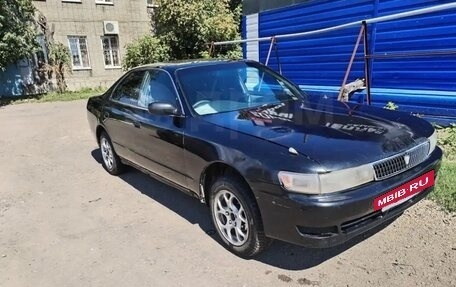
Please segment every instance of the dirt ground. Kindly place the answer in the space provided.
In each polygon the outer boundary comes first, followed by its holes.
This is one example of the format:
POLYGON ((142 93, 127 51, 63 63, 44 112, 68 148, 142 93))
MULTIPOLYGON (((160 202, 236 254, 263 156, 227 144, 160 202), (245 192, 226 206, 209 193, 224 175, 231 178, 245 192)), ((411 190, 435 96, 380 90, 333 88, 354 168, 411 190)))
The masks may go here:
POLYGON ((340 247, 323 250, 311 250, 276 241, 268 252, 253 260, 243 260, 226 251, 218 241, 209 218, 208 209, 197 201, 134 170, 120 177, 109 176, 100 165, 100 154, 86 122, 85 100, 77 102, 15 105, 0 108, 0 286, 211 286, 456 286, 456 216, 444 212, 432 201, 422 201, 380 232, 367 238, 360 238, 340 247))

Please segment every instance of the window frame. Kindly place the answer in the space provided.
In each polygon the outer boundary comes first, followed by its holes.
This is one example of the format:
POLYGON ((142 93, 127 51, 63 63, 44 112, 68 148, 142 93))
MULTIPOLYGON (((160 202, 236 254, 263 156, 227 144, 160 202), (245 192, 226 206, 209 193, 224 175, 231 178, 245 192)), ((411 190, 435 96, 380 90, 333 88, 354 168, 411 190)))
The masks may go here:
POLYGON ((182 117, 186 115, 180 93, 179 93, 175 82, 171 74, 167 70, 159 68, 153 67, 144 67, 142 68, 135 68, 131 70, 121 77, 116 84, 109 95, 108 100, 117 104, 141 110, 148 111, 148 108, 145 108, 138 105, 133 105, 121 102, 117 100, 113 99, 113 95, 117 90, 125 81, 132 73, 139 72, 156 71, 160 71, 166 73, 170 79, 179 104, 179 111, 182 117))
POLYGON ((113 98, 114 95, 122 85, 126 83, 126 82, 133 73, 143 73, 143 77, 141 83, 141 85, 144 80, 144 78, 146 70, 142 69, 134 69, 136 70, 132 70, 124 75, 119 81, 116 85, 109 96, 109 101, 119 104, 123 106, 130 107, 143 110, 148 110, 146 109, 141 107, 137 104, 131 104, 123 102, 113 98))
POLYGON ((84 70, 90 70, 92 69, 89 49, 88 40, 87 36, 75 35, 68 35, 67 37, 68 45, 71 55, 72 69, 73 71, 84 70), (71 43, 70 38, 74 38, 78 39, 78 51, 77 51, 81 61, 81 66, 75 66, 73 60, 73 55, 71 47, 71 43), (83 66, 83 57, 82 57, 80 41, 81 38, 85 40, 85 44, 87 48, 87 52, 88 66, 83 66))
MULTIPOLYGON (((168 75, 168 79, 170 80, 171 85, 169 88, 170 92, 172 92, 173 93, 175 97, 175 101, 172 104, 176 106, 179 105, 180 105, 179 100, 179 95, 173 80, 171 76, 166 70, 154 68, 149 68, 145 70, 146 72, 145 78, 147 74, 148 76, 149 83, 147 83, 147 85, 150 85, 151 78, 151 74, 155 72, 157 73, 161 73, 160 72, 166 75, 168 75)), ((138 106, 142 107, 147 109, 147 107, 143 107, 138 104, 138 106)), ((144 84, 142 85, 146 84, 145 82, 141 83, 144 84)), ((161 83, 162 85, 164 84, 162 83, 161 83)))
POLYGON ((103 53, 103 57, 104 65, 105 69, 121 69, 122 67, 121 63, 120 42, 118 35, 105 35, 101 36, 101 45, 103 53), (113 59, 111 38, 117 38, 117 43, 118 47, 117 48, 119 65, 106 65, 105 57, 104 53, 105 51, 104 46, 104 42, 103 44, 104 39, 109 39, 110 57, 112 63, 114 63, 113 59))
POLYGON ((95 0, 95 4, 98 5, 103 5, 114 6, 114 0, 95 0))
POLYGON ((82 0, 63 0, 60 2, 65 3, 82 3, 82 0))

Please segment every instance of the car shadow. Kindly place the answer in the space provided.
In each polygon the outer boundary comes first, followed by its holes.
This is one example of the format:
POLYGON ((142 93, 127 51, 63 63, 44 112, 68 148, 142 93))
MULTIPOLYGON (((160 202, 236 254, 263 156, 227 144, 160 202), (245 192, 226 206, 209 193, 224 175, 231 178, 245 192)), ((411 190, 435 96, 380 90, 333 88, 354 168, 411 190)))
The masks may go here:
MULTIPOLYGON (((221 241, 218 237, 211 221, 209 210, 206 205, 200 204, 198 200, 147 175, 133 168, 129 168, 127 172, 121 175, 120 178, 137 190, 174 212, 192 224, 196 224, 210 237, 222 245, 221 241)), ((249 260, 256 260, 268 265, 288 270, 303 270, 314 267, 342 253, 363 241, 383 229, 395 220, 395 218, 375 228, 363 235, 355 238, 339 246, 323 249, 314 249, 302 247, 275 240, 270 248, 258 256, 249 260)), ((92 157, 100 164, 103 162, 99 148, 92 151, 92 157)))

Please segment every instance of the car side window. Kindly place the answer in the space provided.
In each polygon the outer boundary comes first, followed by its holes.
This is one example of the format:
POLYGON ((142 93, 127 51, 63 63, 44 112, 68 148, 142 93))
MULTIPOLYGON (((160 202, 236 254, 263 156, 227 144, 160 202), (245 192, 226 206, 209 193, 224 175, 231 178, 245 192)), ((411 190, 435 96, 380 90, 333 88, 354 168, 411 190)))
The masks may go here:
POLYGON ((144 80, 141 87, 140 97, 138 103, 139 106, 142 107, 147 108, 149 104, 156 102, 162 102, 177 105, 177 97, 173 83, 171 78, 167 72, 160 70, 150 70, 145 73, 144 80))
POLYGON ((135 71, 137 72, 132 72, 121 82, 112 95, 112 100, 114 100, 125 104, 137 106, 141 93, 141 87, 144 79, 145 71, 135 71))

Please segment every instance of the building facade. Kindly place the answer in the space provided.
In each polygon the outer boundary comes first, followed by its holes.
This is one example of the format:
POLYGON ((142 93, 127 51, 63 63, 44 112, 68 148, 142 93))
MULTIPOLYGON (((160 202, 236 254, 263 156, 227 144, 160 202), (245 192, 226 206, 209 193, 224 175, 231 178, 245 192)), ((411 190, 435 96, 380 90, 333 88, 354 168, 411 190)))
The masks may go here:
MULTIPOLYGON (((372 94, 372 104, 381 107, 390 101, 399 106, 399 110, 425 116, 432 121, 443 123, 456 122, 456 32, 456 8, 368 25, 368 41, 369 45, 372 94)), ((266 0, 262 1, 244 0, 243 38, 269 37, 286 34, 305 32, 388 15, 454 3, 449 0, 331 0, 266 0)), ((304 37, 279 39, 277 43, 278 59, 275 52, 270 55, 269 67, 278 70, 279 59, 282 66, 283 74, 297 83, 311 95, 337 98, 343 80, 362 25, 304 37)), ((249 42, 244 47, 245 57, 263 62, 267 60, 270 47, 270 40, 265 42, 249 42)), ((349 78, 349 82, 364 76, 364 59, 362 41, 349 78)), ((362 93, 355 101, 365 102, 362 93)))
POLYGON ((67 76, 67 83, 70 90, 75 90, 85 87, 105 87, 111 85, 123 72, 121 68, 125 45, 144 35, 151 32, 151 24, 150 13, 154 7, 152 0, 35 0, 34 5, 45 18, 46 24, 54 41, 63 43, 69 47, 72 57, 72 73, 67 76))

